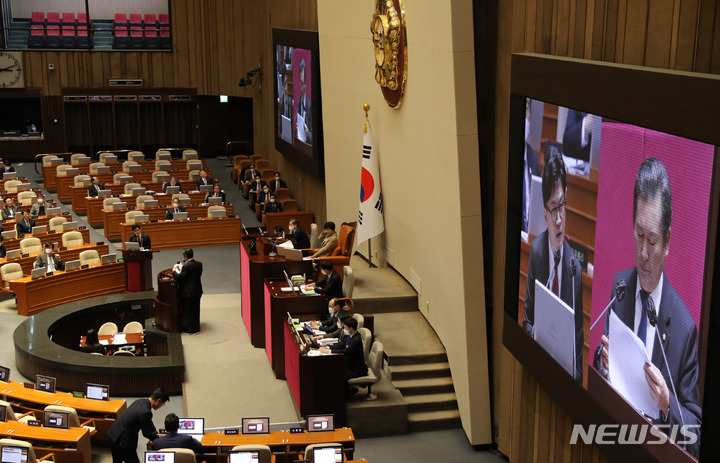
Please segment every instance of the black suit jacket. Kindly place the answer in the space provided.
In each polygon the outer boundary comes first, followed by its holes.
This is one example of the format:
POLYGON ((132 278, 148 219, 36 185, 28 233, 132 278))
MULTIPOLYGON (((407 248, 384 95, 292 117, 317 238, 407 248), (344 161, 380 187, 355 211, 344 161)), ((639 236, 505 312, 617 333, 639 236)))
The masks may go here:
POLYGON ((364 359, 363 346, 360 334, 356 332, 351 336, 347 336, 342 340, 335 344, 330 346, 331 352, 344 354, 345 358, 346 374, 346 378, 359 377, 367 375, 368 369, 364 359))
MULTIPOLYGON (((563 246, 563 258, 560 264, 561 270, 561 281, 560 298, 571 307, 573 307, 573 291, 574 293, 575 337, 575 372, 573 376, 578 383, 582 384, 583 374, 583 367, 582 356, 584 344, 583 319, 582 276, 582 268, 575 258, 572 249, 565 240, 563 246), (573 283, 573 279, 570 275, 570 266, 574 259, 577 272, 573 283)), ((534 324, 535 278, 545 285, 550 275, 549 268, 550 258, 548 244, 548 234, 547 230, 533 240, 532 245, 527 280, 523 326, 529 334, 533 336, 534 324)))
POLYGON ((274 180, 273 179, 270 183, 269 181, 269 186, 273 192, 278 188, 283 188, 287 188, 287 185, 285 181, 283 180, 279 180, 279 187, 277 185, 278 181, 274 180))
POLYGON ((585 161, 589 161, 591 142, 591 136, 588 140, 588 143, 583 148, 581 140, 583 120, 587 113, 569 109, 567 114, 566 127, 563 136, 563 154, 570 157, 581 159, 585 161))
MULTIPOLYGON (((151 241, 150 236, 144 233, 141 233, 140 241, 139 243, 141 248, 146 249, 146 250, 151 248, 151 241)), ((130 242, 138 242, 138 238, 136 234, 132 234, 130 238, 130 242)))
POLYGON ((325 294, 328 300, 335 298, 343 298, 342 289, 342 280, 339 274, 333 270, 330 275, 317 282, 315 286, 315 292, 321 294, 325 294))
MULTIPOLYGON (((3 179, 5 174, 6 170, 4 166, 2 167, 0 167, 0 179, 3 179)), ((8 172, 15 172, 14 166, 13 168, 12 166, 6 171, 8 172)))
POLYGON ((97 197, 99 194, 98 190, 104 189, 104 185, 100 184, 98 184, 96 189, 96 185, 91 184, 88 188, 88 196, 91 197, 97 197))
MULTIPOLYGON (((663 273, 663 285, 655 336, 651 361, 661 372, 670 392, 670 406, 667 423, 674 425, 682 425, 683 419, 685 425, 701 425, 702 411, 700 404, 698 382, 697 329, 694 321, 681 297, 663 273), (680 405, 679 411, 674 397, 669 372, 672 377, 680 405), (668 364, 665 364, 659 343, 658 334, 665 352, 668 364)), ((621 279, 627 284, 627 293, 621 302, 614 302, 611 309, 630 328, 634 330, 637 283, 637 271, 635 267, 617 273, 614 278, 613 289, 621 279)), ((687 450, 696 457, 699 455, 700 431, 699 427, 692 430, 698 434, 697 443, 687 446, 687 450)), ((595 352, 594 365, 599 371, 601 364, 601 345, 595 352)), ((608 337, 609 327, 609 315, 606 319, 604 334, 608 337)), ((609 339, 610 349, 613 343, 609 339)))
POLYGON ((185 262, 180 273, 176 272, 174 274, 180 286, 180 296, 184 298, 200 297, 203 293, 201 278, 203 270, 202 263, 193 259, 185 262))
POLYGON ((110 429, 108 434, 112 442, 128 451, 136 452, 138 440, 138 432, 142 431, 144 437, 152 441, 158 438, 156 429, 152 421, 152 407, 149 399, 145 398, 134 401, 125 412, 121 414, 110 429))
MULTIPOLYGON (((173 207, 169 206, 166 212, 166 215, 165 220, 172 220, 175 212, 173 207)), ((185 208, 181 206, 179 207, 178 208, 179 212, 186 212, 185 208)))
POLYGON ((157 438, 153 443, 153 450, 157 451, 170 448, 184 448, 193 450, 196 453, 202 453, 202 444, 191 436, 186 434, 179 434, 175 432, 157 438))
POLYGON ((216 194, 216 192, 215 191, 211 191, 206 197, 206 201, 205 202, 207 203, 209 198, 214 197, 220 197, 222 202, 225 203, 226 203, 226 196, 225 192, 221 191, 221 192, 216 194))
POLYGON ((266 213, 270 213, 283 212, 282 204, 276 201, 275 203, 269 202, 264 206, 264 210, 266 213))
POLYGON ((208 177, 205 179, 207 183, 203 182, 203 179, 199 177, 198 178, 196 182, 197 189, 199 190, 201 185, 210 185, 210 186, 214 185, 213 178, 208 177))
POLYGON ((295 230, 290 236, 295 239, 295 243, 294 248, 297 249, 307 249, 311 248, 310 240, 307 234, 298 226, 295 230))
POLYGON ((23 234, 30 234, 32 231, 32 227, 36 226, 35 225, 35 221, 31 218, 27 221, 30 223, 26 224, 24 219, 20 219, 16 224, 16 228, 18 235, 23 234))
POLYGON ((264 190, 261 190, 257 192, 257 203, 262 204, 269 199, 271 193, 268 190, 268 193, 265 193, 264 190))
POLYGON ((253 181, 249 184, 249 191, 256 191, 254 192, 262 191, 265 185, 266 186, 267 185, 265 181, 263 180, 261 180, 260 184, 260 188, 257 188, 257 182, 253 181))
MULTIPOLYGON (((170 183, 171 182, 165 182, 165 183, 163 186, 163 192, 165 193, 167 189, 167 187, 172 186, 170 183)), ((182 192, 183 191, 182 186, 180 182, 177 182, 175 186, 177 186, 180 188, 180 192, 182 192)))

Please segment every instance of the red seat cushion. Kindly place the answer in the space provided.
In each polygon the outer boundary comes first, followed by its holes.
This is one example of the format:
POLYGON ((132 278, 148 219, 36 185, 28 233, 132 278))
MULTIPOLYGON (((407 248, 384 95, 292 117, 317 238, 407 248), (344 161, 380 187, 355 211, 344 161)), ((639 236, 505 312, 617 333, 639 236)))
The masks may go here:
POLYGON ((60 23, 60 14, 56 12, 48 12, 47 15, 47 23, 50 24, 55 24, 59 25, 60 23))

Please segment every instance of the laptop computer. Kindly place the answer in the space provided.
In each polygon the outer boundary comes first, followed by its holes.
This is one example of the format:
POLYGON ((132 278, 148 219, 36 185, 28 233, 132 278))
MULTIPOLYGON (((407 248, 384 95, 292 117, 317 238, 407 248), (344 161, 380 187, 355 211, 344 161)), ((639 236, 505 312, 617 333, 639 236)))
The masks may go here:
POLYGON ((209 205, 222 205, 222 197, 209 197, 207 201, 209 205))
POLYGON ((225 218, 227 215, 227 211, 224 209, 220 210, 214 210, 210 211, 210 217, 213 218, 225 218))
POLYGON ((150 221, 150 216, 147 214, 138 214, 133 217, 134 223, 138 224, 141 223, 146 223, 150 221))
POLYGON ((63 230, 63 231, 67 231, 76 230, 78 226, 78 223, 75 221, 71 221, 73 222, 66 222, 62 224, 63 230))
POLYGON ((109 385, 102 385, 98 384, 88 383, 86 386, 86 398, 96 400, 101 400, 105 401, 109 400, 109 385))
POLYGON ((108 166, 97 166, 96 170, 98 174, 99 173, 109 173, 110 171, 110 167, 108 166))
POLYGON ((144 209, 147 208, 157 208, 159 203, 158 204, 158 200, 154 199, 150 200, 146 200, 143 207, 144 209))
POLYGON ((7 251, 6 256, 6 261, 12 260, 20 258, 22 251, 19 249, 13 249, 15 250, 11 250, 7 251))
POLYGON ((46 208, 45 212, 47 217, 53 217, 57 216, 61 214, 61 208, 59 207, 48 207, 50 208, 46 208))
POLYGON ((29 448, 17 445, 6 444, 2 444, 0 451, 0 463, 28 463, 29 455, 29 448))
POLYGON ((43 426, 46 427, 62 429, 68 429, 69 413, 60 411, 45 411, 43 414, 43 426))
POLYGON ((51 393, 55 393, 55 388, 56 378, 48 376, 38 374, 36 377, 36 383, 35 390, 51 393))
POLYGON ((198 441, 201 441, 204 433, 204 418, 179 418, 179 425, 178 434, 185 434, 189 435, 198 441))
POLYGON ((260 452, 256 450, 246 450, 244 451, 231 451, 229 454, 229 463, 259 463, 260 452))
POLYGON ((6 180, 14 180, 18 178, 18 173, 16 172, 7 172, 3 173, 3 179, 6 180))
POLYGON ((106 155, 104 159, 104 161, 106 164, 111 163, 116 163, 118 159, 116 155, 106 155))
POLYGON ((15 213, 14 218, 16 220, 21 220, 22 218, 22 212, 19 212, 19 211, 15 213))
POLYGON ((80 261, 78 260, 73 260, 65 263, 65 272, 73 271, 79 269, 80 267, 80 261))
POLYGON ((114 263, 118 260, 116 254, 112 253, 113 254, 106 254, 101 256, 101 264, 105 264, 114 263))
POLYGON ((180 186, 176 186, 167 186, 166 191, 167 194, 176 194, 180 192, 180 186))
POLYGON ((191 199, 189 198, 179 197, 181 198, 178 198, 179 205, 184 207, 186 206, 190 206, 191 204, 191 199))
POLYGON ((156 160, 161 161, 171 161, 172 159, 172 155, 169 153, 159 153, 161 154, 156 154, 156 160))
POLYGON ((118 176, 118 183, 123 184, 131 183, 133 181, 133 177, 129 175, 118 176))
POLYGON ((43 277, 47 272, 47 268, 45 267, 40 267, 42 268, 32 269, 31 272, 31 280, 34 280, 43 277))
POLYGON ((204 192, 208 193, 214 190, 214 185, 200 185, 199 190, 197 191, 204 192))
POLYGON ((31 190, 31 184, 27 183, 21 183, 16 186, 17 190, 17 192, 27 191, 31 190))
POLYGON ((343 450, 342 446, 332 446, 328 447, 321 447, 313 449, 313 463, 331 463, 342 462, 344 461, 343 454, 343 450))
POLYGON ((9 231, 4 231, 2 232, 2 236, 4 240, 15 239, 17 236, 17 231, 15 230, 7 230, 9 231))
POLYGON ((249 434, 269 434, 269 417, 262 417, 260 418, 242 418, 242 432, 244 435, 249 434))
POLYGON ((46 234, 47 232, 47 225, 42 225, 44 226, 38 226, 32 227, 32 235, 37 235, 46 234))
POLYGON ((144 195, 146 191, 146 189, 142 187, 132 188, 132 195, 135 196, 144 195))
POLYGON ((170 179, 170 175, 168 174, 157 174, 156 177, 157 181, 162 182, 168 182, 170 179))
POLYGON ((112 196, 112 192, 111 190, 103 189, 98 191, 98 197, 102 198, 106 198, 112 196))
POLYGON ((140 172, 141 170, 141 166, 138 164, 132 164, 127 166, 127 171, 130 172, 140 172))
POLYGON ((173 220, 187 220, 188 216, 188 213, 186 212, 178 212, 173 215, 173 220))
POLYGON ((89 165, 91 162, 91 158, 89 157, 78 157, 80 158, 76 159, 76 163, 79 165, 89 165))
POLYGON ((307 432, 325 432, 334 431, 334 417, 333 413, 328 415, 307 415, 307 432))
POLYGON ((79 169, 74 167, 72 167, 66 169, 65 174, 67 176, 74 176, 79 174, 79 169))
POLYGON ((10 372, 10 368, 2 366, 0 366, 0 381, 5 382, 5 383, 9 382, 10 372))
POLYGON ((187 163, 187 168, 190 170, 197 170, 202 169, 202 162, 198 160, 191 160, 193 161, 187 163))
POLYGON ((127 209, 127 202, 114 202, 116 203, 112 203, 112 209, 116 211, 120 210, 124 210, 127 209))
POLYGON ((166 451, 145 451, 145 463, 175 463, 175 453, 166 451))
POLYGON ((125 242, 124 245, 124 250, 131 251, 138 251, 140 250, 140 246, 138 242, 125 242))

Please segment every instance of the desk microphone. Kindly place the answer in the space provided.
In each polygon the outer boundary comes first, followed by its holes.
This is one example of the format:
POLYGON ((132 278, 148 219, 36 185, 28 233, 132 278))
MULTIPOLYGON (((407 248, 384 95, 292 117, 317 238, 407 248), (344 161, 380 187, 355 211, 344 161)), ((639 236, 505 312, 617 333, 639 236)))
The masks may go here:
POLYGON ((562 243, 555 251, 553 256, 554 260, 554 265, 552 270, 546 283, 546 288, 550 288, 550 283, 554 277, 555 275, 555 270, 559 264, 560 263, 561 255, 561 249, 562 243))
MULTIPOLYGON (((683 428, 684 430, 685 424, 684 419, 674 383, 670 370, 665 351, 660 336, 659 330, 656 326, 657 322, 657 314, 653 299, 648 296, 648 303, 646 309, 648 320, 651 326, 656 327, 656 333, 657 342, 659 343, 663 357, 664 362, 666 366, 672 389, 673 395, 675 399, 683 428)), ((679 444, 684 448, 685 448, 684 444, 679 444)))
POLYGON ((615 294, 609 303, 596 320, 590 327, 590 332, 593 329, 611 307, 615 301, 621 302, 624 298, 627 291, 627 286, 624 280, 621 280, 616 283, 615 290, 615 294))

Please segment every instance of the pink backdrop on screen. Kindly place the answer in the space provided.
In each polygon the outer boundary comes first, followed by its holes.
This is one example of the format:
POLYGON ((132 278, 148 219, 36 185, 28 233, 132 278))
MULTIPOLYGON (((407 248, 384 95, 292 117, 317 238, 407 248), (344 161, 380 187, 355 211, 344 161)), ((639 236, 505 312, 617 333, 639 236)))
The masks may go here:
MULTIPOLYGON (((654 131, 619 123, 603 123, 600 153, 594 272, 591 321, 594 321, 610 301, 614 275, 619 271, 635 266, 633 227, 633 196, 635 177, 642 161, 651 156, 660 159, 666 167, 671 185, 673 213, 669 248, 664 270, 669 281, 682 298, 699 327, 709 205, 714 146, 654 131)), ((604 321, 600 321, 590 335, 590 364, 603 331, 604 321)))

